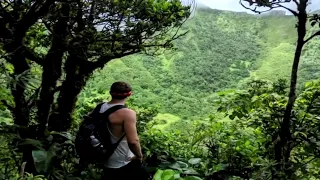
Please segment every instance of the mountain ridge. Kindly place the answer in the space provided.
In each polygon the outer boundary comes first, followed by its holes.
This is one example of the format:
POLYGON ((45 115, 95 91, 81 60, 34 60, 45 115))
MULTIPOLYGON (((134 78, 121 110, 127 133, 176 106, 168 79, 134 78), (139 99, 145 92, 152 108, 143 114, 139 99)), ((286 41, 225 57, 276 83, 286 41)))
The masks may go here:
POLYGON ((201 1, 196 1, 197 9, 212 9, 210 7, 200 2, 201 1))
MULTIPOLYGON (((96 73, 93 77, 101 79, 102 84, 96 86, 97 92, 102 92, 114 81, 127 81, 132 84, 135 92, 134 98, 137 103, 149 106, 159 106, 160 113, 170 113, 178 116, 182 119, 205 117, 214 110, 215 93, 229 89, 240 88, 248 81, 254 79, 261 79, 272 81, 282 78, 289 79, 294 52, 296 39, 295 18, 291 16, 256 16, 252 14, 210 9, 197 9, 195 16, 183 25, 182 30, 189 30, 188 34, 174 42, 177 50, 173 52, 163 54, 156 57, 149 57, 141 55, 134 55, 110 63, 100 72, 96 73)), ((320 74, 320 63, 316 59, 320 54, 317 49, 320 45, 320 40, 313 40, 307 46, 303 53, 299 79, 299 86, 303 86, 304 82, 318 78, 320 74)), ((94 78, 87 84, 94 83, 94 78)))
POLYGON ((313 11, 312 10, 312 14, 320 14, 320 9, 317 10, 313 11))

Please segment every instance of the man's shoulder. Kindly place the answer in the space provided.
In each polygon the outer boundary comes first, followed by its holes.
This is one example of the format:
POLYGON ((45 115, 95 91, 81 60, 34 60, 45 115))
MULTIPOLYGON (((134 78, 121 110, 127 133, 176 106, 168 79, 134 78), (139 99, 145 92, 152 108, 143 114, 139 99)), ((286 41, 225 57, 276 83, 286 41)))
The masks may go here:
POLYGON ((135 111, 129 108, 124 108, 119 110, 124 113, 126 115, 134 115, 137 113, 135 111))
POLYGON ((119 112, 124 119, 127 120, 135 120, 136 118, 136 112, 133 110, 128 108, 124 108, 119 111, 119 112))

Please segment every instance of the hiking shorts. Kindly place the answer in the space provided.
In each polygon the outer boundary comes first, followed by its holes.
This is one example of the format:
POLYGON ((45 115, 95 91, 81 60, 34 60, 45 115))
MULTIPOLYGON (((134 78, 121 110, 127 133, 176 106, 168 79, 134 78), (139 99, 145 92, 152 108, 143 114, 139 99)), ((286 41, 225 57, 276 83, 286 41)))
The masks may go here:
POLYGON ((120 168, 106 168, 104 171, 104 175, 102 179, 103 180, 147 180, 152 179, 152 178, 145 168, 142 165, 139 160, 136 160, 132 161, 128 164, 127 165, 120 168))

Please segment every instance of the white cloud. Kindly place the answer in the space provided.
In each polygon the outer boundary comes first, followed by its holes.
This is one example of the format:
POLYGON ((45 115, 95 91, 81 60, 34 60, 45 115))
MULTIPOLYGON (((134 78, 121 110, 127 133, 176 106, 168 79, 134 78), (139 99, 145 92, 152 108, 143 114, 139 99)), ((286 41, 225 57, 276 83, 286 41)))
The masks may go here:
POLYGON ((244 10, 238 2, 238 0, 199 0, 199 2, 200 2, 211 7, 211 8, 225 10, 240 11, 244 11, 244 10))
MULTIPOLYGON (((239 0, 198 0, 199 2, 204 4, 214 9, 228 10, 233 11, 241 11, 252 12, 249 10, 247 10, 244 8, 239 4, 239 0)), ((320 8, 320 0, 313 0, 312 3, 312 5, 308 8, 311 10, 315 10, 320 8)), ((295 5, 293 4, 288 4, 288 7, 295 8, 295 5)))

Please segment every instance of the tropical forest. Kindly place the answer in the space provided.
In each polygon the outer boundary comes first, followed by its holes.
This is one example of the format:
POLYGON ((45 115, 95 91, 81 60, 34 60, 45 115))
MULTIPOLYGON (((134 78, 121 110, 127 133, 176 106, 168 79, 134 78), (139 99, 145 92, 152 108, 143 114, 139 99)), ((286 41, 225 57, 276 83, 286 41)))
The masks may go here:
POLYGON ((133 93, 125 105, 136 112, 138 133, 143 155, 143 165, 150 174, 152 180, 320 180, 320 7, 311 9, 319 0, 237 0, 244 12, 214 9, 193 0, 0 0, 0 180, 101 180, 104 171, 100 164, 82 164, 75 148, 75 138, 84 117, 100 103, 111 100, 109 89, 113 82, 122 81, 131 84, 133 93))

